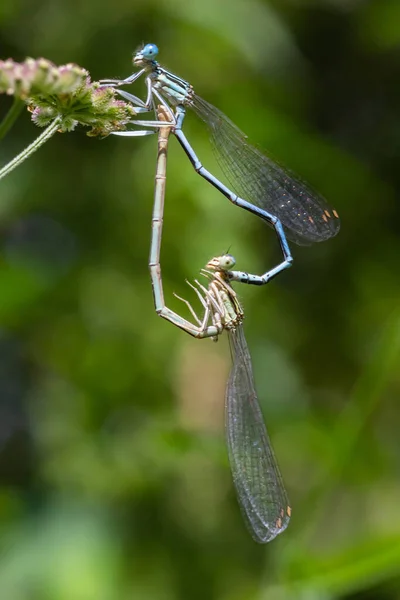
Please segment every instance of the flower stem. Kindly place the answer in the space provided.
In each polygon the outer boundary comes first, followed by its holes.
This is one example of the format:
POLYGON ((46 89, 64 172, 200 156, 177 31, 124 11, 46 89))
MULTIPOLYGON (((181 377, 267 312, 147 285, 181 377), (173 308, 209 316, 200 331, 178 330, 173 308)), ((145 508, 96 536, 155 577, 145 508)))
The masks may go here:
POLYGON ((43 132, 42 134, 37 137, 35 141, 28 146, 18 155, 3 167, 0 171, 0 180, 7 175, 15 168, 25 160, 32 154, 37 150, 51 137, 55 134, 59 127, 63 118, 57 117, 43 132))
POLYGON ((25 103, 19 98, 15 97, 12 105, 10 109, 0 124, 0 140, 5 137, 5 136, 16 120, 24 107, 25 103))

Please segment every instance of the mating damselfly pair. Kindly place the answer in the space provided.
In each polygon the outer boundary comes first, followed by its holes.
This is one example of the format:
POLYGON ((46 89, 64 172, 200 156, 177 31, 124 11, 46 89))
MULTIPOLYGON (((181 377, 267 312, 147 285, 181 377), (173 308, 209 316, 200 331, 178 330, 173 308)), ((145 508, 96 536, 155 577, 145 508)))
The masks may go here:
POLYGON ((304 183, 249 144, 245 135, 219 110, 195 94, 190 84, 160 66, 156 59, 159 49, 153 44, 147 44, 134 55, 133 62, 140 70, 124 80, 103 80, 102 84, 115 86, 121 96, 133 104, 138 113, 154 112, 154 120, 133 120, 132 124, 152 129, 143 129, 114 133, 118 135, 133 137, 153 134, 153 128, 159 131, 159 139, 149 264, 157 313, 194 337, 217 339, 224 329, 228 331, 233 363, 227 386, 225 406, 226 438, 231 469, 239 503, 246 523, 254 539, 262 543, 272 540, 287 527, 292 512, 262 416, 255 389, 250 356, 242 328, 243 310, 231 285, 232 280, 262 286, 293 263, 286 237, 299 244, 323 241, 337 234, 340 225, 338 215, 327 203, 304 183), (200 175, 233 203, 260 217, 275 229, 283 255, 283 262, 261 275, 233 270, 235 259, 230 255, 219 256, 211 260, 201 272, 208 280, 207 288, 196 280, 194 285, 190 284, 205 311, 200 319, 189 302, 181 298, 197 323, 192 323, 167 307, 164 300, 160 260, 160 254, 165 192, 167 147, 170 133, 175 135, 196 171, 200 175), (234 192, 204 168, 182 130, 187 107, 191 109, 207 124, 219 163, 238 194, 234 192), (119 86, 133 83, 144 74, 147 93, 145 100, 123 90, 119 86))

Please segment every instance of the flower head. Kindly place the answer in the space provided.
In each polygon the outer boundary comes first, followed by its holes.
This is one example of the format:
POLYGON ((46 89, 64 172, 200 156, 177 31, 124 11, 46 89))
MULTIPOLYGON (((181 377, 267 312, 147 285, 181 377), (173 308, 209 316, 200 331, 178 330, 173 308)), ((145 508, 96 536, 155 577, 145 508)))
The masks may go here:
POLYGON ((116 98, 112 87, 101 87, 99 83, 91 81, 88 71, 72 63, 56 67, 51 61, 43 58, 37 59, 27 58, 24 62, 18 63, 10 59, 0 62, 0 92, 15 96, 23 100, 32 114, 32 119, 38 126, 43 127, 48 125, 58 117, 60 121, 59 132, 72 131, 79 124, 90 128, 88 135, 93 136, 105 136, 114 131, 124 130, 127 123, 135 117, 136 113, 133 106, 116 98))

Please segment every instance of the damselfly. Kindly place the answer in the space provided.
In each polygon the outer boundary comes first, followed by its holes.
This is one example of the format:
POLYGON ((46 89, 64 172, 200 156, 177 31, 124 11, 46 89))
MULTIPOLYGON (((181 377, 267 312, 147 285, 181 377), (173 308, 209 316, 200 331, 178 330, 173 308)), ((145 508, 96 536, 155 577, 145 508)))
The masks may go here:
MULTIPOLYGON (((124 98, 134 103, 138 112, 147 112, 154 109, 155 101, 161 102, 166 108, 175 107, 175 113, 170 109, 171 119, 169 124, 196 171, 232 202, 261 217, 275 228, 286 259, 279 270, 289 267, 292 260, 285 236, 299 244, 323 241, 337 234, 340 224, 337 212, 320 196, 290 172, 273 161, 248 142, 247 137, 219 110, 198 96, 189 83, 160 66, 156 59, 159 49, 153 44, 147 44, 134 55, 133 62, 140 70, 124 80, 102 80, 103 85, 119 86, 132 83, 144 74, 147 88, 147 96, 145 101, 123 90, 117 90, 124 98), (204 168, 182 130, 186 107, 192 109, 208 126, 217 158, 225 174, 237 191, 248 200, 242 199, 204 168)), ((138 130, 114 133, 117 135, 132 136, 149 134, 153 131, 138 130)), ((157 121, 131 121, 136 125, 159 128, 162 124, 157 121)), ((250 281, 248 283, 265 283, 265 281, 250 281)))
MULTIPOLYGON (((213 258, 201 272, 208 280, 207 288, 195 279, 195 285, 187 283, 195 292, 204 309, 202 317, 198 316, 188 301, 179 297, 187 306, 196 323, 192 323, 166 306, 164 298, 160 257, 166 177, 167 151, 169 128, 160 128, 152 228, 152 239, 150 255, 150 269, 156 310, 159 315, 196 338, 212 337, 215 341, 224 330, 228 332, 233 364, 226 388, 225 405, 225 428, 229 459, 238 501, 247 526, 254 539, 261 544, 273 539, 287 527, 291 514, 291 510, 280 472, 270 442, 259 405, 255 388, 250 355, 244 334, 242 323, 244 314, 237 296, 230 283, 234 279, 241 280, 240 272, 232 271, 236 261, 230 254, 213 258)), ((158 114, 161 120, 168 118, 164 107, 159 107, 158 114)))

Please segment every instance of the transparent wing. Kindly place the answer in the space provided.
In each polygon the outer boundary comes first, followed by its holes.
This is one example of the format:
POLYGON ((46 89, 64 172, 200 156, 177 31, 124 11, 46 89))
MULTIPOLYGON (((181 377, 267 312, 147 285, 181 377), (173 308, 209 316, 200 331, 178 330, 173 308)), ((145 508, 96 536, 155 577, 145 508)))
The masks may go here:
POLYGON ((226 438, 231 469, 239 503, 247 526, 253 538, 261 544, 272 540, 287 527, 290 517, 289 503, 280 472, 272 449, 255 390, 250 355, 241 325, 234 331, 229 331, 229 335, 233 364, 226 389, 225 412, 226 438))
POLYGON ((221 111, 195 94, 189 105, 208 126, 217 159, 225 175, 231 183, 237 193, 250 203, 271 213, 281 220, 288 238, 301 245, 325 240, 336 235, 340 228, 340 221, 335 210, 330 207, 327 202, 291 173, 274 162, 247 141, 247 136, 238 129, 221 111))

